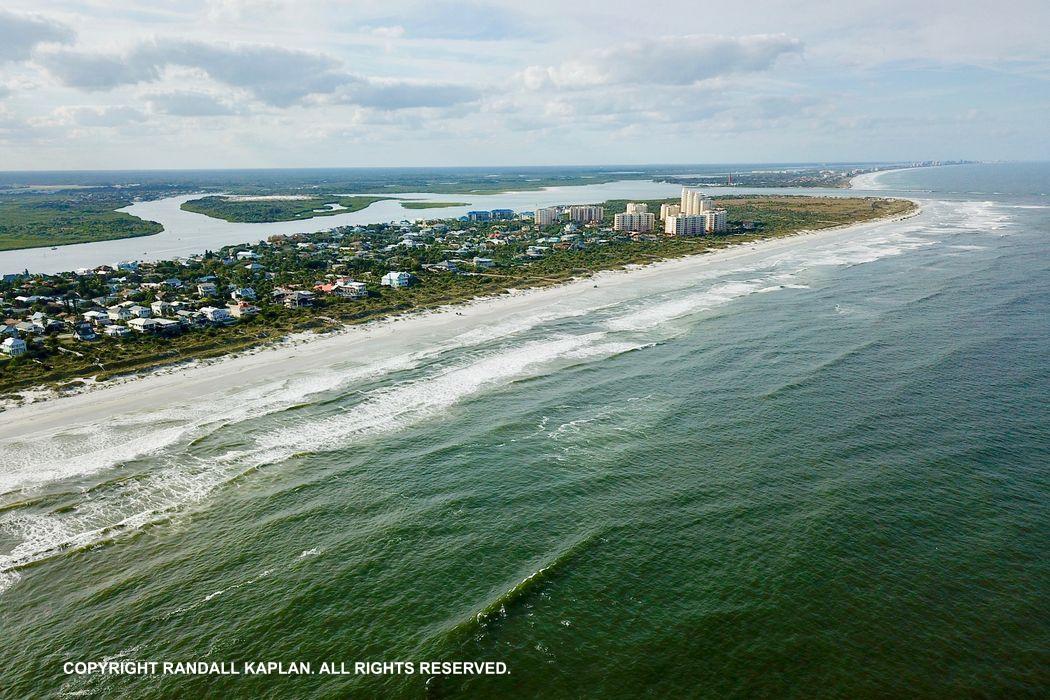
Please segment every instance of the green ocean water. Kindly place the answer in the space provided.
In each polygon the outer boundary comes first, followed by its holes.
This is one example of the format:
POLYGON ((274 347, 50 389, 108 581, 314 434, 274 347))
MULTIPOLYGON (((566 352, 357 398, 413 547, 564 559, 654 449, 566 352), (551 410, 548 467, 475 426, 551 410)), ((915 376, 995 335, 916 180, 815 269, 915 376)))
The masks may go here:
POLYGON ((566 301, 376 365, 336 356, 326 371, 244 388, 222 401, 192 402, 0 444, 0 595, 0 697, 835 697, 1047 697, 1050 687, 1050 164, 969 166, 888 173, 880 184, 924 201, 921 216, 858 234, 834 235, 684 279, 646 285, 627 299, 566 301), (506 662, 509 675, 83 676, 63 674, 63 662, 105 660, 218 661, 324 662, 486 660, 506 662))

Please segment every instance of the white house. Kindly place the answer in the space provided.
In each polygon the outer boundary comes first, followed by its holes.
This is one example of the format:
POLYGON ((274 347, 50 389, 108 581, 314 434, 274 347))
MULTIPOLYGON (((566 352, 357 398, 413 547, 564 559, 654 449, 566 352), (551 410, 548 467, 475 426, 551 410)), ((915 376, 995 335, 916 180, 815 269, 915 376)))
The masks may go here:
POLYGON ((257 307, 245 301, 241 301, 236 304, 232 304, 228 305, 229 314, 234 318, 241 318, 251 316, 257 314, 261 310, 257 307))
POLYGON ((128 310, 134 317, 141 318, 149 318, 151 315, 151 309, 140 305, 134 305, 129 307, 128 306, 128 310))
POLYGON ((0 352, 1 352, 12 357, 16 357, 25 354, 27 350, 27 346, 24 340, 17 338, 6 338, 0 345, 0 352))
POLYGON ((151 303, 150 309, 155 316, 166 316, 171 315, 173 308, 171 303, 163 300, 159 300, 151 303))
POLYGON ((138 317, 129 320, 127 323, 128 327, 138 332, 142 333, 151 332, 156 329, 157 321, 151 318, 146 318, 138 317))
POLYGON ((200 308, 200 313, 209 321, 216 323, 224 323, 232 320, 232 316, 227 308, 207 307, 200 308))
POLYGON ((236 301, 246 300, 253 301, 257 298, 254 289, 250 287, 234 288, 230 293, 231 298, 236 301))
POLYGON ((35 322, 29 321, 24 321, 15 324, 15 327, 18 332, 25 335, 39 335, 43 334, 45 330, 43 326, 35 322))
POLYGON ((87 311, 82 315, 85 321, 89 322, 97 326, 100 325, 107 325, 111 323, 108 313, 106 312, 95 310, 87 311))
POLYGON ((351 280, 337 281, 335 286, 334 293, 338 296, 351 299, 362 299, 368 297, 368 292, 365 283, 351 280))
POLYGON ((381 285, 397 288, 410 286, 415 281, 415 277, 411 273, 400 271, 391 271, 382 277, 381 281, 381 285))
POLYGON ((181 329, 181 324, 175 320, 163 318, 159 318, 157 319, 152 319, 154 322, 154 330, 163 333, 169 333, 177 331, 181 329))
POLYGON ((110 325, 105 327, 103 331, 107 336, 114 337, 123 337, 128 335, 132 332, 128 327, 117 325, 110 325))

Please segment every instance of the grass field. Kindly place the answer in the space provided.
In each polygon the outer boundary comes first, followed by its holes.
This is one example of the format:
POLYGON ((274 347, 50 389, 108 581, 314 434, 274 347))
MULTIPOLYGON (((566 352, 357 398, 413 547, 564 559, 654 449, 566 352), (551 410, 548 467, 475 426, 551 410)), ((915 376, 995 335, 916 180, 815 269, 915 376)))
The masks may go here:
POLYGON ((54 194, 40 193, 0 198, 0 250, 56 246, 151 235, 161 232, 164 228, 158 223, 144 220, 115 210, 130 204, 130 198, 104 193, 78 193, 72 194, 54 194))
POLYGON ((361 210, 376 202, 394 198, 381 196, 324 196, 289 199, 236 199, 223 196, 209 196, 184 202, 180 209, 235 223, 267 223, 310 219, 315 217, 342 214, 361 210))

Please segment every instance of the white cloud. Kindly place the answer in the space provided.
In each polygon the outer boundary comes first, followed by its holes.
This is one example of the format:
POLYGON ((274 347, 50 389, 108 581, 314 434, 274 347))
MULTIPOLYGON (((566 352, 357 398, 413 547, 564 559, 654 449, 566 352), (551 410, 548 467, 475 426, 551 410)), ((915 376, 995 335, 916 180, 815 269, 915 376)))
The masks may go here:
POLYGON ((387 39, 394 39, 403 37, 405 34, 405 30, 403 26, 397 25, 392 26, 381 26, 372 28, 369 33, 377 37, 387 39))
POLYGON ((48 43, 68 44, 74 40, 75 34, 71 28, 54 20, 40 16, 17 14, 0 9, 0 63, 28 59, 37 45, 48 43))
POLYGON ((386 111, 419 108, 445 108, 478 99, 482 92, 474 88, 446 83, 426 83, 415 81, 391 80, 361 80, 348 83, 334 96, 333 101, 386 111))
POLYGON ((126 54, 106 54, 64 50, 43 55, 38 60, 65 85, 88 90, 106 90, 123 85, 157 81, 162 77, 164 69, 170 66, 181 66, 199 69, 213 80, 247 90, 260 100, 276 106, 287 106, 310 94, 331 91, 351 77, 336 70, 340 62, 333 58, 320 54, 272 46, 254 45, 231 46, 192 41, 166 39, 140 44, 126 54))
POLYGON ((689 35, 631 42, 610 48, 600 49, 553 66, 530 66, 521 73, 521 81, 529 90, 549 86, 572 88, 621 84, 686 85, 721 76, 768 70, 783 56, 802 52, 802 42, 783 34, 734 37, 707 35, 689 35))
POLYGON ((123 126, 146 121, 148 117, 145 113, 134 107, 122 105, 118 106, 66 106, 58 108, 48 116, 43 118, 34 120, 34 124, 38 126, 114 127, 123 126))
MULTIPOLYGON (((446 83, 366 78, 344 71, 340 61, 324 54, 260 45, 222 45, 167 39, 140 44, 126 54, 104 54, 66 50, 51 52, 37 59, 64 85, 90 91, 105 91, 125 85, 159 82, 171 67, 193 68, 213 81, 244 90, 256 99, 275 107, 285 107, 302 102, 305 97, 331 95, 331 102, 392 110, 421 107, 443 107, 475 99, 479 93, 475 89, 446 83)), ((172 110, 195 110, 187 104, 185 90, 180 105, 165 103, 172 110)), ((216 110, 215 105, 205 106, 198 98, 195 109, 216 110)))
POLYGON ((238 110, 209 93, 189 91, 174 91, 165 93, 155 93, 147 96, 149 106, 151 111, 160 114, 182 117, 192 117, 225 116, 237 114, 238 110))

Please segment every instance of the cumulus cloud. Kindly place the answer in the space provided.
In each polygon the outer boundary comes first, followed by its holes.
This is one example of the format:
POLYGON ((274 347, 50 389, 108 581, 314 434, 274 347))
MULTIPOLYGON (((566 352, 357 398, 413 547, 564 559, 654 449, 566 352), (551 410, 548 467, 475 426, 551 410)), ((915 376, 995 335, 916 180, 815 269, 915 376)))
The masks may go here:
POLYGON ((213 80, 246 90, 259 100, 277 106, 287 106, 310 94, 331 91, 349 77, 337 70, 339 62, 331 57, 304 51, 257 45, 226 46, 194 41, 159 40, 138 45, 127 54, 98 54, 80 51, 59 51, 40 57, 40 62, 65 85, 88 90, 107 90, 118 86, 157 81, 168 66, 181 66, 200 70, 213 80))
MULTIPOLYGON (((370 79, 344 71, 339 61, 326 55, 262 45, 223 46, 194 41, 163 40, 142 44, 123 55, 60 50, 37 59, 65 85, 91 91, 109 90, 119 86, 160 81, 168 67, 182 67, 198 70, 212 80, 246 91, 254 98, 273 106, 287 107, 313 95, 329 95, 332 102, 391 110, 425 107, 442 107, 476 99, 477 90, 456 85, 370 79)), ((185 116, 230 113, 230 107, 198 93, 184 92, 170 98, 157 98, 158 111, 185 116)))
POLYGON ((47 18, 33 15, 21 15, 0 9, 0 63, 25 60, 29 58, 34 48, 42 43, 57 43, 68 44, 74 40, 75 34, 68 26, 47 18))
POLYGON ((182 117, 226 116, 238 113, 236 109, 208 93, 188 91, 172 91, 174 92, 150 94, 147 99, 151 110, 156 113, 182 117))
POLYGON ((767 70, 783 55, 802 53, 802 42, 783 34, 731 37, 708 35, 690 35, 631 42, 611 48, 599 50, 552 66, 530 66, 522 72, 521 79, 528 89, 538 89, 549 86, 571 88, 624 84, 686 85, 721 76, 767 70))
POLYGON ((465 86, 442 83, 425 83, 405 81, 381 80, 360 80, 348 84, 339 92, 334 101, 387 111, 417 108, 442 108, 476 100, 482 95, 479 90, 465 86))
POLYGON ((83 127, 116 127, 145 121, 148 117, 144 112, 129 106, 68 106, 58 108, 47 118, 38 120, 38 124, 43 126, 68 125, 83 127))

